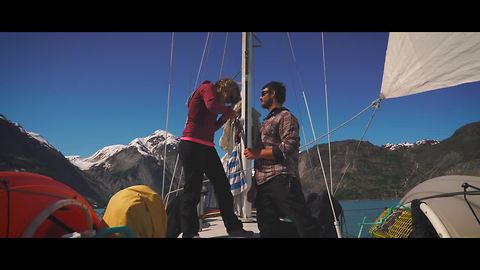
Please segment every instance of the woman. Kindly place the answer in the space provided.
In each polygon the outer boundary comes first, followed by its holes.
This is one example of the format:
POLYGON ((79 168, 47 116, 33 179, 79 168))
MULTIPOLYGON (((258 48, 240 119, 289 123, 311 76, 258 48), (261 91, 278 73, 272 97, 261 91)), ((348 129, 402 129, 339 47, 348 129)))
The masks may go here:
POLYGON ((179 146, 179 152, 185 175, 185 185, 180 201, 180 222, 184 238, 198 237, 199 222, 196 207, 199 202, 204 174, 209 178, 214 187, 215 194, 219 205, 222 218, 228 234, 232 237, 253 237, 253 231, 244 231, 242 223, 234 213, 233 206, 233 197, 230 191, 230 186, 219 157, 214 146, 214 134, 228 119, 236 117, 236 113, 230 106, 226 106, 225 103, 235 104, 240 98, 240 92, 238 84, 233 79, 222 79, 214 84, 209 81, 203 82, 190 97, 187 104, 188 108, 188 117, 179 146), (219 114, 223 115, 217 120, 219 114))

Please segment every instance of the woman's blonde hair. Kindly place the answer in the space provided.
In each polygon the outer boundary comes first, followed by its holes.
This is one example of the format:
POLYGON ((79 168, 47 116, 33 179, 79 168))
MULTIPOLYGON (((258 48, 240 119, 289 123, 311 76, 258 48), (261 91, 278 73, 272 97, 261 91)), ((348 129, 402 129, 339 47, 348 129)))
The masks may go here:
POLYGON ((236 104, 240 99, 240 90, 239 86, 235 80, 228 78, 224 78, 222 79, 221 79, 215 83, 215 88, 222 93, 229 93, 232 98, 232 104, 236 104))

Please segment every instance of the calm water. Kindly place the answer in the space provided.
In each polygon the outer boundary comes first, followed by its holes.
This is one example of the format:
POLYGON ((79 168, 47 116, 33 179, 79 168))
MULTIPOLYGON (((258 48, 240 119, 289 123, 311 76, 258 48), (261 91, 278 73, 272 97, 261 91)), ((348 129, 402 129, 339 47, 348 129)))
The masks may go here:
MULTIPOLYGON (((359 224, 363 221, 365 216, 365 222, 374 222, 377 217, 386 209, 384 208, 395 206, 400 200, 348 200, 346 201, 339 201, 344 211, 345 221, 345 225, 343 228, 344 237, 353 238, 357 238, 361 228, 359 224)), ((371 237, 371 236, 368 232, 370 225, 364 225, 360 238, 371 237)))
POLYGON ((105 209, 103 208, 96 208, 94 209, 97 214, 99 218, 101 218, 103 214, 105 209))
MULTIPOLYGON (((357 238, 360 231, 360 224, 365 217, 365 222, 372 222, 383 212, 385 208, 395 206, 400 200, 349 200, 345 201, 339 201, 344 211, 345 222, 345 226, 343 228, 344 237, 353 238, 357 238)), ((363 238, 372 236, 368 232, 370 225, 365 225, 362 231, 361 236, 363 238)), ((103 207, 102 209, 95 209, 95 210, 100 218, 104 211, 103 207)))

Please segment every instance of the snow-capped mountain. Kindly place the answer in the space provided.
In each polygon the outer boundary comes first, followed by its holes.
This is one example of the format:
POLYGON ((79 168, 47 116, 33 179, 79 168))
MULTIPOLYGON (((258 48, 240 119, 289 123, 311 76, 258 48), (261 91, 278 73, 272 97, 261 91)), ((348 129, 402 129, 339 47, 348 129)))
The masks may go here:
POLYGON ((163 163, 164 157, 165 146, 166 144, 167 157, 167 161, 171 163, 168 158, 172 152, 176 152, 179 142, 179 138, 172 134, 162 130, 158 130, 146 137, 133 139, 128 145, 120 145, 122 144, 107 146, 99 150, 89 157, 83 158, 77 155, 73 156, 66 156, 66 158, 70 160, 71 163, 83 170, 88 170, 92 167, 99 166, 110 167, 109 159, 123 150, 130 148, 136 149, 140 155, 152 157, 163 163))
POLYGON ((103 204, 107 202, 110 194, 101 183, 97 182, 72 164, 44 138, 39 134, 33 132, 29 132, 18 123, 12 122, 2 115, 0 115, 0 171, 19 171, 37 173, 51 177, 71 187, 77 191, 93 204, 103 204))
POLYGON ((43 145, 50 148, 55 149, 57 149, 49 143, 46 139, 39 134, 34 132, 26 131, 27 134, 31 137, 35 139, 41 143, 43 145))
POLYGON ((439 141, 437 140, 424 139, 414 142, 416 143, 405 142, 397 144, 388 143, 384 145, 382 145, 382 147, 392 151, 395 150, 403 148, 411 148, 416 146, 425 145, 434 145, 439 143, 439 141))
POLYGON ((19 131, 38 141, 43 145, 49 148, 56 150, 56 148, 49 143, 46 139, 39 134, 37 133, 25 130, 21 125, 15 122, 9 121, 4 115, 0 114, 0 120, 3 120, 18 128, 19 131))
MULTIPOLYGON (((165 159, 165 182, 164 193, 169 187, 171 181, 179 181, 172 177, 177 157, 179 138, 172 134, 162 130, 157 130, 147 137, 137 138, 133 139, 128 145, 113 145, 105 147, 99 150, 91 156, 86 158, 82 158, 78 156, 68 156, 69 161, 88 174, 103 182, 114 193, 122 189, 132 185, 143 184, 150 186, 160 194, 162 190, 164 170, 164 161, 165 159), (164 158, 166 150, 166 159, 164 158)), ((178 178, 179 176, 178 169, 176 177, 178 178)))
POLYGON ((82 158, 78 155, 70 156, 65 156, 70 162, 78 167, 82 170, 87 170, 93 166, 97 166, 105 162, 109 158, 128 146, 122 145, 112 145, 103 148, 99 150, 91 156, 87 158, 82 158))

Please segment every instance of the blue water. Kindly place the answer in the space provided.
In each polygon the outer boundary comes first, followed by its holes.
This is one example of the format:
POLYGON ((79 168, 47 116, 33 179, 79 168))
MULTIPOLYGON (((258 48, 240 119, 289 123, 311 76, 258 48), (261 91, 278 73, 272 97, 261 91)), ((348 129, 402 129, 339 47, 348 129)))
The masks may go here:
MULTIPOLYGON (((347 200, 345 201, 339 201, 344 211, 345 222, 345 226, 343 226, 343 233, 345 238, 357 238, 359 234, 361 227, 360 225, 365 217, 365 223, 371 222, 370 223, 374 222, 377 217, 386 209, 384 208, 395 206, 400 200, 347 200)), ((368 232, 371 225, 365 225, 362 230, 360 237, 363 238, 367 238, 372 237, 368 232)))
MULTIPOLYGON (((344 211, 345 223, 343 227, 343 237, 348 238, 357 238, 360 231, 360 224, 365 216, 365 222, 374 222, 377 217, 383 212, 385 208, 395 206, 400 200, 346 200, 340 202, 344 211)), ((362 238, 367 238, 372 236, 368 232, 370 225, 365 225, 360 236, 362 238)), ((94 209, 100 218, 103 214, 104 208, 94 209)))
POLYGON ((102 218, 102 216, 104 212, 105 208, 96 208, 94 209, 97 214, 98 217, 101 218, 102 218))

